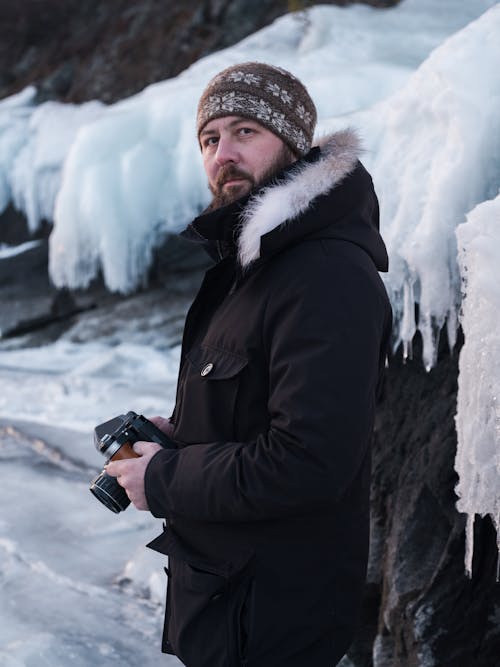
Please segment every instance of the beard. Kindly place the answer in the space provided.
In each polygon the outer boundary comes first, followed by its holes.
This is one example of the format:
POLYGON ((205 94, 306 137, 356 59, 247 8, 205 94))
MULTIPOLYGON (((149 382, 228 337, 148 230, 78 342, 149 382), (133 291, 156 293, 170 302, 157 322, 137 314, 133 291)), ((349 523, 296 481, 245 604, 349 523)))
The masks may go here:
POLYGON ((295 161, 297 158, 288 146, 283 145, 273 161, 257 181, 251 174, 230 163, 222 167, 218 175, 214 186, 209 185, 213 198, 209 206, 207 207, 206 212, 211 211, 230 204, 249 193, 255 188, 271 180, 276 176, 284 169, 295 161), (237 179, 243 179, 233 185, 224 187, 227 182, 237 179))

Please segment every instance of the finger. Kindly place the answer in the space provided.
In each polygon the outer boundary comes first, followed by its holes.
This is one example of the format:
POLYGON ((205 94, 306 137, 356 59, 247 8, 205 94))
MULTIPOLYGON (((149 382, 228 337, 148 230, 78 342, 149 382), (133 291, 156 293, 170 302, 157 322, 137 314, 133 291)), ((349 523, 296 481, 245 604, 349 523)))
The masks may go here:
POLYGON ((109 475, 113 477, 117 477, 119 475, 118 474, 113 463, 109 463, 104 466, 104 468, 105 472, 109 475))
POLYGON ((141 441, 137 441, 139 442, 134 443, 133 448, 135 452, 141 456, 150 455, 163 448, 158 443, 141 441))
POLYGON ((104 466, 106 473, 111 476, 116 477, 123 473, 123 466, 121 461, 111 461, 104 466))
POLYGON ((160 416, 156 416, 149 418, 149 422, 150 421, 168 436, 171 437, 174 429, 174 425, 170 421, 170 420, 160 416))
POLYGON ((159 429, 163 423, 167 421, 169 421, 165 418, 157 415, 157 416, 148 417, 148 420, 155 424, 159 429))

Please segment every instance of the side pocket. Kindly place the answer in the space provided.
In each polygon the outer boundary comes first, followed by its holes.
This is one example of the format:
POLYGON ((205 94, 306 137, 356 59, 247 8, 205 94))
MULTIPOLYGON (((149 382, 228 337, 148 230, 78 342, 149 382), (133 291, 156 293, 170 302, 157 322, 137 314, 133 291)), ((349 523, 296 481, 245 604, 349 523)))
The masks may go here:
POLYGON ((169 529, 161 536, 148 545, 169 556, 167 600, 162 650, 177 655, 185 664, 200 667, 240 667, 246 653, 249 631, 246 622, 245 607, 252 576, 253 560, 250 553, 236 563, 216 562, 194 552, 169 529))

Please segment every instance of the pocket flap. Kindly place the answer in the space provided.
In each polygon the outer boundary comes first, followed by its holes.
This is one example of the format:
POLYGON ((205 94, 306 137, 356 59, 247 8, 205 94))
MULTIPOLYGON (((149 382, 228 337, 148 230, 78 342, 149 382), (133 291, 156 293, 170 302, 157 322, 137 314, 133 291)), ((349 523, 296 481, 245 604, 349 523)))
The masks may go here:
POLYGON ((149 548, 163 554, 174 557, 187 563, 196 568, 225 578, 229 578, 236 572, 240 570, 250 559, 253 553, 247 549, 236 554, 232 554, 237 556, 230 561, 207 558, 185 543, 171 528, 167 528, 164 532, 146 545, 149 548))
POLYGON ((216 348, 204 345, 195 348, 186 355, 193 367, 197 369, 204 380, 218 380, 229 379, 235 376, 247 365, 248 361, 244 356, 216 348))

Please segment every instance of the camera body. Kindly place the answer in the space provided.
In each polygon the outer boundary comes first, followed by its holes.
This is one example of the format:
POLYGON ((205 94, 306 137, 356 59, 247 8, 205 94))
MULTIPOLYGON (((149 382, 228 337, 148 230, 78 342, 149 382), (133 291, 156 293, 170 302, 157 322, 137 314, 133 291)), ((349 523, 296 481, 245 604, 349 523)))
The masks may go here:
MULTIPOLYGON (((166 448, 176 448, 175 442, 143 416, 131 411, 124 415, 118 416, 95 427, 94 432, 94 443, 97 450, 110 461, 134 458, 138 456, 133 449, 133 443, 140 441, 155 442, 166 448)), ((126 509, 130 502, 124 488, 120 486, 116 478, 108 475, 104 468, 92 481, 89 489, 94 496, 110 510, 117 513, 126 509)))

